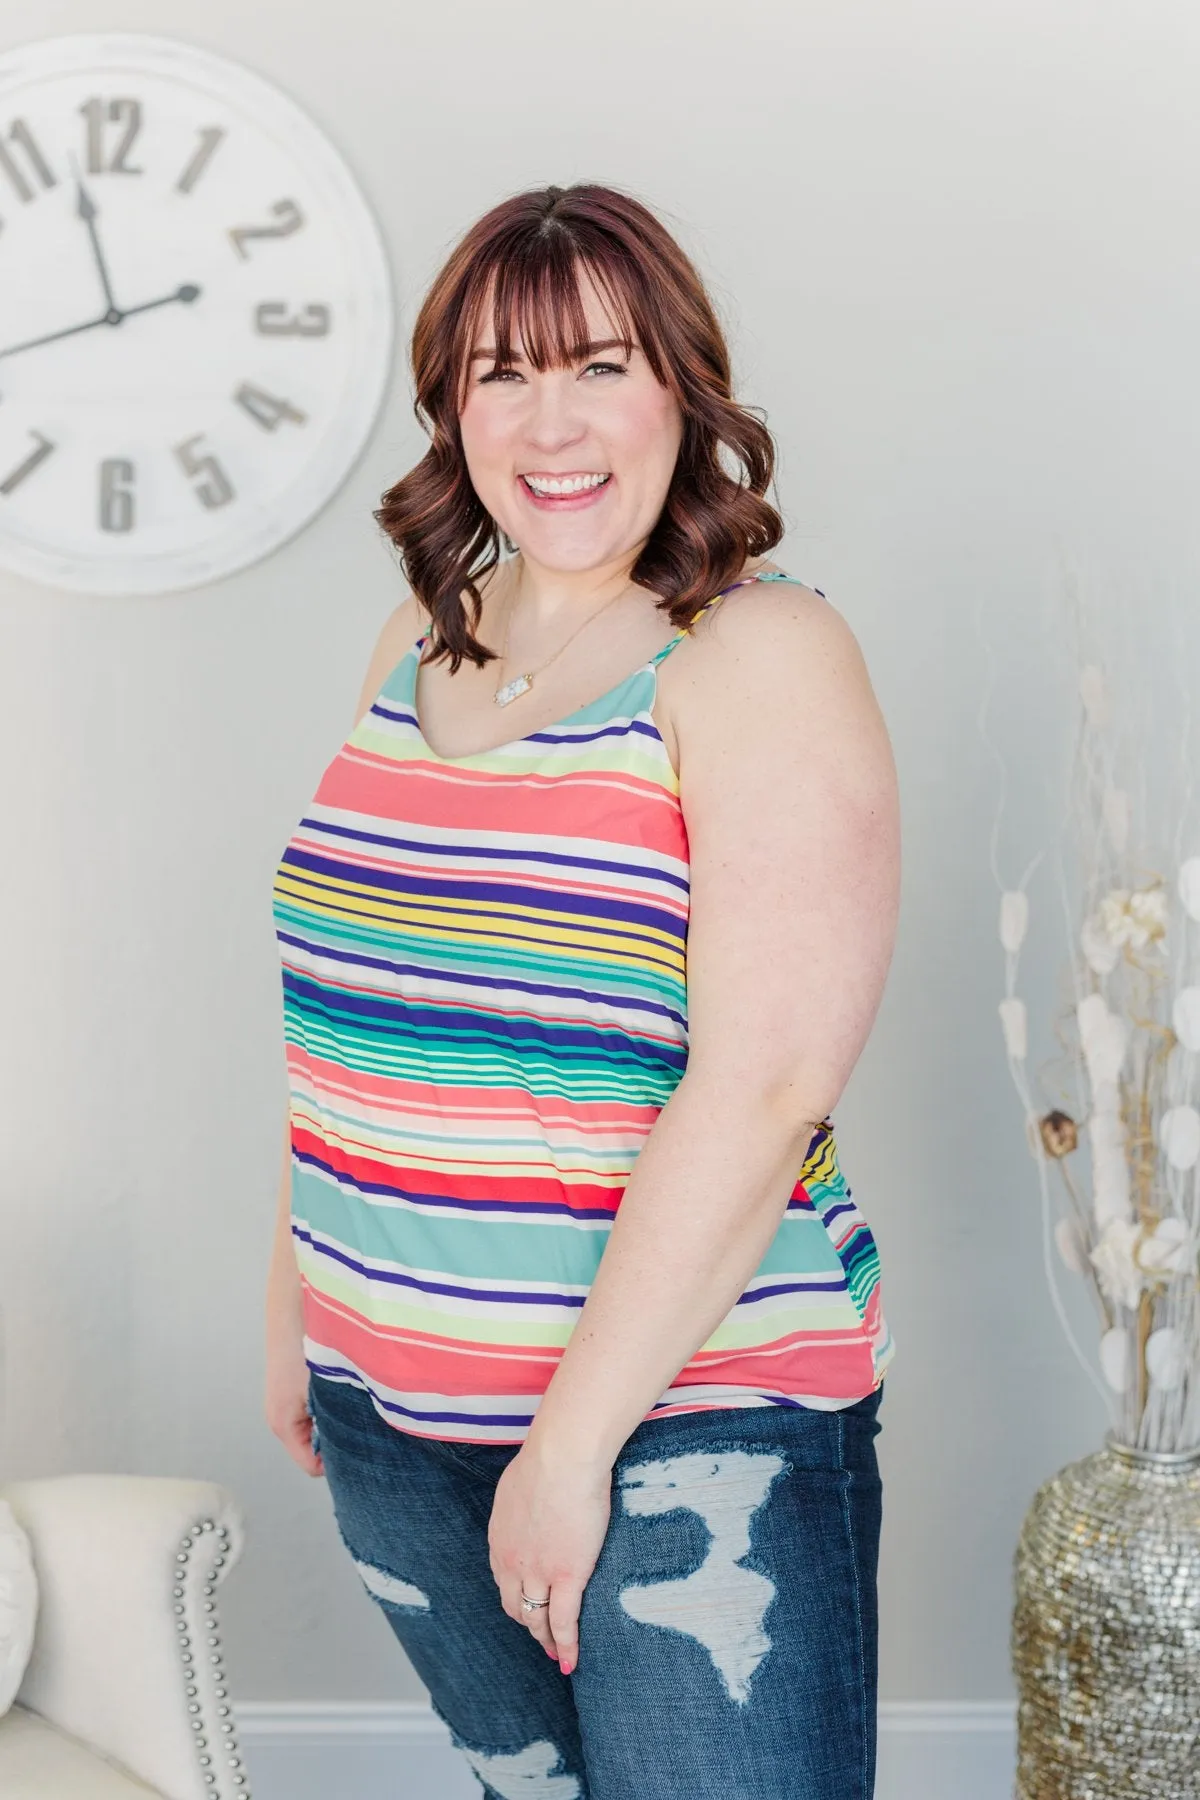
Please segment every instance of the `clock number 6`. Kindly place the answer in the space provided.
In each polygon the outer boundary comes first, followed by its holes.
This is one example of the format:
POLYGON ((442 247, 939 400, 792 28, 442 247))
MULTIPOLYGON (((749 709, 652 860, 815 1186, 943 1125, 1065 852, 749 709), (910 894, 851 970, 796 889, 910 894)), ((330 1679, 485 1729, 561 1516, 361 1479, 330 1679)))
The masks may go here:
POLYGON ((100 463, 100 526, 103 531, 117 533, 131 530, 134 523, 134 499, 133 486, 135 471, 133 462, 123 459, 107 459, 100 463))
POLYGON ((225 504, 233 498, 234 492, 233 486, 216 458, 210 454, 197 454, 194 447, 202 442, 203 434, 197 434, 174 447, 174 454, 188 476, 202 478, 194 484, 194 492, 205 508, 214 509, 225 504))

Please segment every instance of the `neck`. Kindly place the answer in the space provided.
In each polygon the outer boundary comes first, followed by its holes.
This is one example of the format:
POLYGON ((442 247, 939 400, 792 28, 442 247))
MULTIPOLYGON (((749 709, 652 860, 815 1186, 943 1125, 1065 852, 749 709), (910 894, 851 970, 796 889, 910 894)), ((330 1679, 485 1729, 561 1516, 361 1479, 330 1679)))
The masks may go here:
POLYGON ((535 640, 548 636, 604 606, 631 585, 630 571, 641 550, 584 570, 557 570, 519 553, 510 564, 507 611, 512 634, 535 640))

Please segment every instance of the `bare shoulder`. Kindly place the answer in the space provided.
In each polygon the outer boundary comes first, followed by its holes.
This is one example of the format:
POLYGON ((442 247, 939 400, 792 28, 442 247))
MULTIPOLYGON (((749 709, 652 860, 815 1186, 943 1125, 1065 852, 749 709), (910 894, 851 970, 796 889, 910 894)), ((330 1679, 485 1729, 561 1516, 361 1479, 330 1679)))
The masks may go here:
MULTIPOLYGON (((832 686, 841 699, 850 687, 870 692, 869 676, 859 642, 847 619, 823 594, 801 582, 791 579, 750 584, 731 591, 697 621, 685 656, 680 656, 680 703, 685 709, 691 694, 706 708, 718 692, 724 696, 720 711, 730 715, 777 698, 794 702, 802 693, 807 708, 832 686)), ((680 726, 687 725, 683 711, 678 713, 680 726)), ((768 564, 758 566, 783 575, 768 564)))
POLYGON ((355 727, 370 708, 388 676, 423 632, 428 624, 429 614, 413 594, 408 593, 387 617, 379 633, 370 657, 357 704, 354 720, 355 727))
POLYGON ((670 697, 670 717, 681 779, 704 785, 735 779, 744 781, 772 766, 783 778, 834 773, 856 785, 868 786, 892 780, 890 742, 859 641, 842 612, 815 589, 791 580, 749 584, 730 592, 698 621, 691 640, 672 661, 679 665, 670 697))

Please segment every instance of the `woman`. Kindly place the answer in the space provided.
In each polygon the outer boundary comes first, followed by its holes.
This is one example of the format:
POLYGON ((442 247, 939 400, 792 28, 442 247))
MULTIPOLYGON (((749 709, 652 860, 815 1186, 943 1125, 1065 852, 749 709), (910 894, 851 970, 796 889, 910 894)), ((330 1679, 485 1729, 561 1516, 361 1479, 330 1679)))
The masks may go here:
POLYGON ((783 529, 764 496, 774 467, 767 429, 731 398, 728 350, 695 269, 648 209, 612 189, 585 185, 520 194, 487 213, 455 249, 424 302, 412 342, 417 408, 432 447, 385 497, 378 519, 399 548, 411 591, 388 620, 368 669, 354 726, 285 851, 275 885, 291 1093, 269 1295, 267 1419, 301 1469, 326 1476, 345 1545, 489 1796, 587 1800, 859 1800, 873 1791, 880 1488, 873 1438, 892 1341, 881 1311, 878 1254, 839 1166, 830 1115, 874 1022, 892 950, 898 883, 897 795, 889 743, 854 636, 829 602, 765 559, 783 529))

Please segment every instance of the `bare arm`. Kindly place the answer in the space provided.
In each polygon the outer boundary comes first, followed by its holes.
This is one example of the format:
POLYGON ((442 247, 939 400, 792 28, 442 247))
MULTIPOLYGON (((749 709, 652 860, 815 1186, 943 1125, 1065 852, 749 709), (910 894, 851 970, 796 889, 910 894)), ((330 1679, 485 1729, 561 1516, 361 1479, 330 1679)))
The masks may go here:
POLYGON ((692 896, 688 943, 689 1052, 686 1072, 639 1153, 588 1299, 533 1423, 530 1439, 547 1457, 610 1464, 626 1437, 735 1304, 779 1225, 814 1126, 834 1108, 877 1015, 893 947, 899 892, 899 806, 892 751, 857 642, 840 613, 808 589, 774 585, 746 593, 737 608, 704 622, 676 704, 682 802, 690 845, 692 896))
MULTIPOLYGON (((266 1372, 265 1411, 268 1425, 300 1467, 313 1476, 323 1474, 322 1459, 311 1450, 312 1421, 307 1408, 308 1372, 303 1349, 301 1286, 291 1227, 291 1127, 290 1103, 285 1107, 281 1163, 266 1295, 266 1372)), ((361 689, 353 723, 357 724, 368 710, 387 677, 422 630, 422 619, 411 595, 390 614, 375 645, 361 689)))
POLYGON ((577 1661, 579 1606, 609 1523, 612 1462, 625 1440, 737 1301, 780 1223, 814 1125, 833 1110, 878 1011, 893 946, 899 887, 898 795, 890 746, 856 640, 835 608, 808 590, 772 583, 709 615, 681 651, 672 704, 691 867, 691 903, 687 955, 689 1046, 686 1070, 639 1152, 589 1294, 522 1447, 499 1478, 489 1526, 490 1563, 507 1613, 528 1627, 569 1673, 577 1661), (531 1617, 522 1611, 521 1589, 550 1603, 531 1617))

